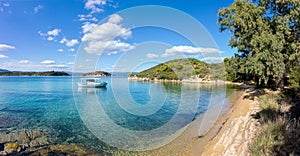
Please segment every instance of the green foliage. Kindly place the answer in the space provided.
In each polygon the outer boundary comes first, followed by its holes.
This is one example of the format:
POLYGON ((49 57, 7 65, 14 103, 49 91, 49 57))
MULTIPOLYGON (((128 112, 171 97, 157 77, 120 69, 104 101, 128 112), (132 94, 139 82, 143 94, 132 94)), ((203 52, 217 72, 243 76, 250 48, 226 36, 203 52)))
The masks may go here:
POLYGON ((237 48, 238 52, 235 56, 244 61, 237 61, 237 67, 233 66, 229 66, 228 73, 229 79, 233 80, 237 79, 237 70, 242 70, 251 77, 253 76, 258 85, 274 85, 277 87, 282 85, 283 80, 289 73, 291 68, 292 68, 299 63, 300 53, 300 0, 286 0, 282 1, 276 0, 259 0, 255 2, 243 0, 236 0, 230 7, 220 10, 218 23, 220 24, 220 31, 224 31, 229 30, 233 35, 230 41, 229 45, 234 48, 237 48))
POLYGON ((143 77, 152 79, 156 78, 158 79, 177 80, 181 80, 185 78, 188 78, 195 75, 202 78, 209 74, 209 72, 208 65, 204 62, 198 60, 194 58, 190 58, 186 59, 177 59, 162 63, 158 65, 136 74, 137 77, 143 77))
POLYGON ((298 65, 296 68, 295 66, 292 70, 291 68, 291 71, 288 82, 289 82, 290 88, 293 89, 297 90, 298 89, 299 91, 300 87, 300 68, 298 65))
POLYGON ((0 76, 70 76, 69 74, 65 72, 55 71, 48 71, 44 72, 4 72, 0 73, 0 76))
POLYGON ((82 76, 111 76, 111 74, 107 72, 103 71, 97 71, 93 72, 87 73, 82 74, 82 76))
POLYGON ((224 60, 224 64, 226 73, 226 77, 228 81, 239 82, 244 81, 248 81, 252 79, 254 77, 250 74, 246 74, 245 66, 246 58, 241 58, 237 56, 234 56, 230 58, 225 58, 224 60))
POLYGON ((226 76, 224 64, 222 63, 216 63, 212 64, 208 64, 209 74, 207 75, 210 75, 211 80, 224 80, 224 81, 226 80, 226 76))

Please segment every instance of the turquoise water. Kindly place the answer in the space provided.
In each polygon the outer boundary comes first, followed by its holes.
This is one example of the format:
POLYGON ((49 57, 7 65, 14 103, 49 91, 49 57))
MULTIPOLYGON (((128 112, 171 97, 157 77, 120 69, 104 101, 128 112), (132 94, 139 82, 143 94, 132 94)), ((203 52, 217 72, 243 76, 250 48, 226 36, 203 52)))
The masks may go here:
MULTIPOLYGON (((116 145, 106 141, 103 135, 108 136, 112 133, 117 134, 117 130, 113 129, 109 129, 108 120, 122 129, 132 132, 148 132, 157 130, 171 122, 171 126, 166 128, 165 131, 158 131, 162 134, 154 133, 159 136, 175 134, 179 130, 187 126, 196 118, 202 114, 207 110, 212 98, 228 96, 235 89, 228 86, 226 91, 221 87, 202 86, 197 84, 157 83, 143 82, 128 82, 126 78, 118 77, 111 80, 111 78, 101 78, 110 83, 106 88, 92 89, 81 89, 76 87, 76 83, 72 84, 72 77, 0 77, 0 116, 5 117, 6 121, 0 121, 0 128, 25 129, 42 129, 48 131, 52 136, 55 142, 59 144, 68 144, 75 143, 99 151, 110 149, 109 145, 116 145), (132 108, 128 108, 130 102, 139 107, 135 109, 142 109, 137 111, 132 108), (103 110, 102 114, 97 113, 98 110, 103 110), (92 128, 97 126, 102 129, 92 128), (175 116, 178 117, 173 121, 175 116), (98 102, 92 101, 97 100, 98 102)), ((211 105, 223 105, 222 100, 217 100, 211 105)), ((75 77, 74 82, 80 80, 75 77)))

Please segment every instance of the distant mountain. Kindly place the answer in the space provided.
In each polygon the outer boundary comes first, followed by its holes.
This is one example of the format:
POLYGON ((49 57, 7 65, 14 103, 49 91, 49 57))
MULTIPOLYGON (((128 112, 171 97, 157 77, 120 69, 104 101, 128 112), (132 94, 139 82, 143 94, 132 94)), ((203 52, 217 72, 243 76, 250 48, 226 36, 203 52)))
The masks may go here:
POLYGON ((10 71, 5 69, 0 69, 0 73, 4 73, 2 72, 7 73, 12 72, 10 71))
POLYGON ((26 72, 16 71, 12 72, 8 71, 10 72, 0 72, 0 76, 71 76, 68 73, 60 71, 54 71, 38 72, 26 72))

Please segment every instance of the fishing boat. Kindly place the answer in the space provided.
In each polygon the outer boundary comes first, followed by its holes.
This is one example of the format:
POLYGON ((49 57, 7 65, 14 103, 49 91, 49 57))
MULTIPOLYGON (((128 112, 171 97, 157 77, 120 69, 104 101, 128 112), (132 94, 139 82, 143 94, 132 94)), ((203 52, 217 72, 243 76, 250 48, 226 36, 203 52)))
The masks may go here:
POLYGON ((95 88, 106 87, 106 86, 108 83, 101 80, 101 78, 82 78, 80 83, 79 81, 78 83, 78 87, 93 88, 95 88))

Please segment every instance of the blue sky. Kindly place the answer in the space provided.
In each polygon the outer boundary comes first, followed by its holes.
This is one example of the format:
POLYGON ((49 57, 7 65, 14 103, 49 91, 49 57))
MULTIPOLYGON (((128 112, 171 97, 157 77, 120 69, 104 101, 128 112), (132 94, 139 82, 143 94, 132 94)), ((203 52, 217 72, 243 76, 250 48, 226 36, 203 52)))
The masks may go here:
MULTIPOLYGON (((217 23, 217 13, 219 9, 230 5, 234 1, 230 0, 213 0, 209 1, 195 0, 129 0, 125 1, 109 0, 22 0, 10 1, 0 0, 0 68, 16 71, 42 71, 53 70, 72 71, 74 66, 79 71, 94 70, 92 69, 111 71, 139 71, 161 62, 180 57, 195 57, 201 59, 199 53, 213 53, 217 52, 219 56, 213 55, 207 55, 205 60, 209 62, 232 56, 235 50, 228 47, 228 43, 230 36, 229 32, 220 33, 217 23), (134 28, 134 24, 128 25, 134 20, 128 19, 133 17, 146 21, 150 19, 138 16, 144 14, 138 12, 134 15, 130 16, 124 9, 143 5, 157 5, 170 7, 186 13, 200 22, 203 26, 203 30, 207 30, 215 42, 217 46, 204 43, 206 38, 198 39, 203 43, 196 46, 192 44, 190 40, 182 36, 178 33, 167 29, 156 27, 144 27, 134 28), (83 66, 92 66, 87 68, 83 66)), ((175 18, 174 26, 185 28, 188 24, 175 15, 168 18, 175 18)), ((167 12, 154 10, 149 12, 153 17, 161 18, 167 12)))

